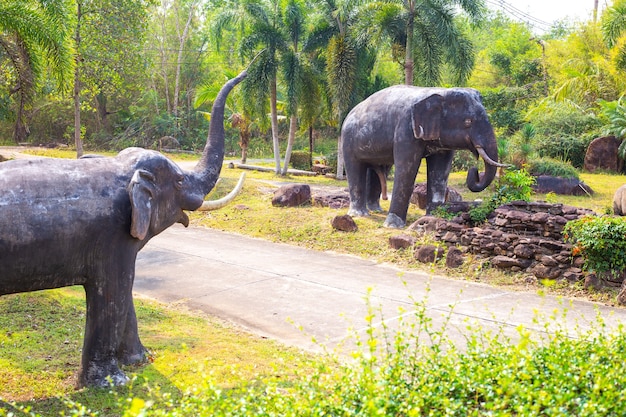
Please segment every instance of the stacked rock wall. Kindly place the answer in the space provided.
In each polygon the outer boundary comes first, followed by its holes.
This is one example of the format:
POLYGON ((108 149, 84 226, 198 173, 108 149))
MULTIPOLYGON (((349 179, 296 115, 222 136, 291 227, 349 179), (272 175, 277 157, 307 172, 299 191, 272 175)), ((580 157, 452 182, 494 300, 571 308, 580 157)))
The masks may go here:
POLYGON ((572 245, 563 241, 562 232, 566 222, 594 213, 588 210, 559 204, 516 202, 497 208, 485 224, 479 227, 470 227, 469 213, 463 213, 450 221, 429 216, 422 217, 410 227, 414 230, 433 233, 434 237, 449 246, 458 246, 463 252, 475 254, 489 262, 494 267, 519 272, 525 271, 540 279, 566 279, 570 281, 576 281, 583 278, 582 266, 583 262, 582 258, 572 255, 572 245))

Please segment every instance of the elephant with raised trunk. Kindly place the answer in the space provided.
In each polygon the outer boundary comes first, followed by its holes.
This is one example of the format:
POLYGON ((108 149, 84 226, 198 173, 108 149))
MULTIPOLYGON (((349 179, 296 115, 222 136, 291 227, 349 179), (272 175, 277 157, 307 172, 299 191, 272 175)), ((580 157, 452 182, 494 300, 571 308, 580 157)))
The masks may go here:
POLYGON ((463 149, 469 150, 485 161, 485 172, 480 175, 476 167, 469 169, 466 184, 471 191, 480 192, 492 182, 499 166, 496 138, 478 92, 474 89, 458 88, 427 88, 401 85, 390 87, 375 93, 352 109, 344 121, 341 132, 342 148, 350 195, 350 205, 349 214, 353 216, 366 216, 371 211, 381 211, 380 201, 381 191, 386 195, 385 174, 391 165, 395 166, 394 182, 389 211, 384 226, 400 228, 405 226, 409 202, 422 158, 426 158, 427 168, 427 212, 444 203, 454 150, 463 149))
MULTIPOLYGON (((207 142, 201 159, 193 171, 185 171, 158 152, 131 147, 110 158, 98 157, 73 160, 43 158, 0 162, 0 295, 78 285, 83 285, 86 295, 86 325, 78 385, 108 386, 109 380, 116 385, 124 384, 128 379, 118 364, 136 364, 146 360, 147 352, 139 338, 132 293, 137 254, 150 239, 175 223, 189 224, 189 220, 185 212, 222 206, 225 201, 205 202, 204 198, 214 187, 221 171, 224 154, 224 107, 227 94, 247 75, 245 70, 223 86, 214 102, 207 142)), ((237 189, 230 193, 230 199, 236 194, 237 189)))

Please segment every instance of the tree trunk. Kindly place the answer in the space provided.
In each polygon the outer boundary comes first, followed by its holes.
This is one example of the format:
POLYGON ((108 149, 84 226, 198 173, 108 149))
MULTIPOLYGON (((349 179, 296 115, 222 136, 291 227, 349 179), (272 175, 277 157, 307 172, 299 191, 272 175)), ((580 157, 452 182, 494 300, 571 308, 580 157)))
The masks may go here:
POLYGON ((273 147, 275 163, 275 171, 276 175, 281 175, 281 165, 280 152, 278 130, 277 100, 277 91, 276 78, 274 77, 270 84, 270 94, 271 116, 271 124, 273 147))
POLYGON ((310 125, 309 126, 309 151, 310 165, 312 168, 313 164, 313 151, 314 145, 313 132, 313 128, 312 124, 310 125))
POLYGON ((80 97, 81 88, 80 81, 80 46, 81 42, 80 27, 82 17, 81 2, 77 1, 77 22, 75 34, 76 62, 74 76, 74 89, 73 93, 74 111, 74 138, 77 158, 83 157, 83 144, 81 136, 81 128, 80 97))
POLYGON ((338 139, 337 161, 337 167, 336 178, 341 180, 344 179, 344 162, 342 146, 342 141, 341 132, 338 139))
POLYGON ((409 18, 407 23, 406 40, 405 63, 405 85, 413 85, 414 71, 413 39, 414 29, 414 20, 415 6, 413 1, 409 1, 409 18))
POLYGON ((287 175, 288 168, 295 138, 297 126, 297 115, 293 114, 290 118, 290 123, 288 141, 284 162, 282 173, 283 176, 287 175))
POLYGON ((188 18, 182 33, 181 35, 180 30, 178 23, 178 15, 176 21, 176 22, 179 39, 179 46, 175 80, 175 85, 173 101, 172 112, 173 116, 178 116, 178 107, 180 91, 180 78, 182 63, 184 52, 184 45, 188 36, 189 30, 191 23, 194 11, 195 6, 195 2, 190 5, 188 18))

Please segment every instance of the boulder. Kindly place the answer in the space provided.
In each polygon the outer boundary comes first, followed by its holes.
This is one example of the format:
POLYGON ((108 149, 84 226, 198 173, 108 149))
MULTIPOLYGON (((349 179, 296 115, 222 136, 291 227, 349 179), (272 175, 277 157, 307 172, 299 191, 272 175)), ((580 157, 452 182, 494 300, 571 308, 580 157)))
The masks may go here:
POLYGON ((444 249, 440 247, 433 245, 423 245, 418 247, 417 247, 414 253, 414 256, 416 260, 422 263, 431 263, 435 262, 443 257, 444 253, 444 249))
POLYGON ((459 248, 455 247, 450 247, 447 254, 446 259, 446 266, 449 268, 458 268, 463 265, 464 261, 463 252, 459 248))
POLYGON ((533 186, 533 190, 538 193, 546 194, 552 192, 559 195, 573 195, 577 196, 586 195, 593 195, 594 191, 587 185, 578 179, 574 178, 568 178, 545 175, 541 175, 536 177, 535 176, 536 182, 533 186))
POLYGON ((340 209, 349 207, 350 203, 349 195, 347 191, 338 191, 334 192, 316 192, 312 195, 313 205, 320 207, 327 207, 335 209, 340 209))
POLYGON ((353 218, 349 215, 340 215, 342 216, 337 216, 333 218, 332 223, 331 221, 332 226, 335 230, 347 232, 355 232, 359 229, 353 218))
MULTIPOLYGON (((421 209, 426 209, 427 203, 427 185, 425 182, 415 184, 413 192, 410 199, 410 202, 416 205, 421 209)), ((449 187, 447 187, 445 202, 462 202, 462 197, 459 192, 449 187)))
POLYGON ((616 172, 621 172, 623 166, 623 162, 618 156, 618 148, 622 141, 613 136, 607 136, 594 139, 590 144, 587 149, 584 160, 584 169, 590 172, 594 172, 597 170, 602 170, 616 172))
POLYGON ((272 205, 279 207, 296 207, 311 203, 311 190, 309 185, 305 184, 288 184, 281 187, 275 191, 272 200, 272 205))
POLYGON ((404 235, 390 236, 389 241, 390 246, 394 249, 404 249, 412 247, 416 241, 415 237, 409 235, 403 234, 404 235))

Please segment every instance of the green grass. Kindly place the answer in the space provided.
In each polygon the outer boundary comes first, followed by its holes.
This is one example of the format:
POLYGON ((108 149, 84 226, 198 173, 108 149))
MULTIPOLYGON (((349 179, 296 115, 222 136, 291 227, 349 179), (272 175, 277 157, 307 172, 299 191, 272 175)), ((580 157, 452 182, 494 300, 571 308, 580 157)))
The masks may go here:
POLYGON ((0 296, 0 399, 26 407, 43 416, 59 415, 60 410, 66 409, 65 399, 84 404, 109 416, 123 415, 122 410, 127 404, 119 401, 119 396, 148 396, 151 389, 164 389, 177 399, 189 386, 200 385, 209 377, 218 388, 230 389, 257 379, 279 377, 288 380, 296 369, 307 365, 310 357, 295 350, 247 333, 225 322, 203 315, 183 310, 175 305, 167 306, 144 298, 135 301, 142 342, 151 350, 151 364, 137 367, 126 367, 125 371, 133 378, 133 383, 126 387, 116 388, 112 396, 108 390, 90 388, 75 390, 76 374, 79 367, 85 318, 85 302, 83 288, 73 287, 64 289, 0 296))

